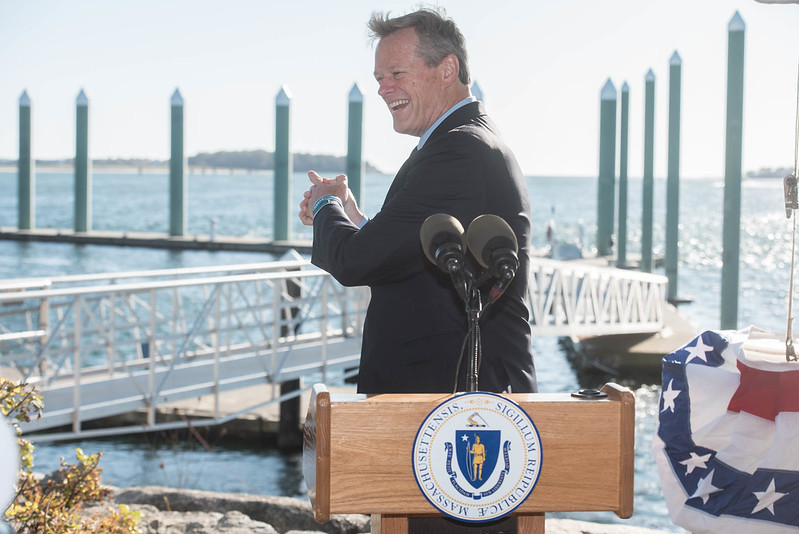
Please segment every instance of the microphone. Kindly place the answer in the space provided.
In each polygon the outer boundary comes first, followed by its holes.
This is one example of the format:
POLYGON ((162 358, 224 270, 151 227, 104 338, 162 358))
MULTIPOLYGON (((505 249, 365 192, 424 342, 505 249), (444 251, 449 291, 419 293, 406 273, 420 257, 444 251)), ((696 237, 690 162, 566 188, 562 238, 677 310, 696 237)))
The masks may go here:
POLYGON ((449 274, 458 293, 465 302, 468 297, 468 289, 467 278, 471 279, 465 261, 466 245, 464 241, 464 229, 460 222, 452 216, 440 213, 429 216, 423 223, 420 232, 420 238, 425 256, 442 271, 449 274))
POLYGON ((519 267, 518 253, 518 244, 515 234, 506 221, 495 215, 485 214, 477 217, 470 224, 466 234, 468 247, 480 265, 487 269, 490 274, 498 280, 490 292, 488 305, 499 299, 513 280, 519 267))

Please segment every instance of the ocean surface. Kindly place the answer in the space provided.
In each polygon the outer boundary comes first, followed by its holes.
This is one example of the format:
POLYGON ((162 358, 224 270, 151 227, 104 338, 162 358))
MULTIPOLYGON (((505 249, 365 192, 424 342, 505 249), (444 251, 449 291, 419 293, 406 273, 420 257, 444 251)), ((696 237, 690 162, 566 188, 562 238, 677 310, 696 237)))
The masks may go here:
MULTIPOLYGON (((167 435, 144 435, 135 437, 37 445, 35 456, 37 471, 57 469, 60 456, 73 461, 76 446, 88 453, 103 451, 103 479, 119 487, 147 484, 268 495, 306 496, 301 470, 301 454, 282 454, 274 450, 237 446, 223 439, 206 447, 195 441, 181 441, 167 435)), ((793 223, 785 215, 781 179, 744 180, 742 199, 740 277, 738 327, 753 325, 771 332, 786 332, 793 223)), ((679 311, 701 329, 719 329, 724 182, 719 178, 682 178, 680 186, 680 256, 678 296, 693 299, 679 311)), ((266 254, 235 252, 206 252, 0 241, 0 279, 258 262, 270 259, 266 254)), ((272 173, 239 174, 190 174, 188 204, 188 234, 208 234, 214 225, 217 235, 272 237, 272 173)), ((93 230, 168 232, 168 175, 162 174, 93 173, 93 230)), ((596 177, 528 177, 527 181, 532 205, 533 248, 546 250, 549 219, 555 220, 555 235, 561 243, 582 243, 589 255, 596 236, 596 177)), ((555 516, 601 522, 615 522, 674 531, 683 531, 671 524, 661 492, 657 471, 650 449, 657 416, 660 384, 643 384, 629 382, 636 395, 635 514, 623 522, 610 513, 574 513, 555 516)), ((74 207, 73 174, 66 172, 39 172, 36 177, 36 227, 72 229, 74 207)), ((598 387, 602 383, 580 383, 555 338, 538 338, 533 341, 541 392, 571 392, 582 387, 598 387)), ((628 191, 628 256, 640 255, 641 179, 631 178, 628 191)), ((17 227, 17 172, 0 172, 0 227, 17 227)), ((362 206, 368 215, 377 212, 392 177, 384 174, 366 174, 362 206)), ((654 253, 663 255, 665 235, 665 179, 655 180, 654 253)), ((297 172, 293 182, 294 213, 307 184, 307 176, 297 172)), ((312 238, 311 231, 295 218, 294 238, 312 238)))

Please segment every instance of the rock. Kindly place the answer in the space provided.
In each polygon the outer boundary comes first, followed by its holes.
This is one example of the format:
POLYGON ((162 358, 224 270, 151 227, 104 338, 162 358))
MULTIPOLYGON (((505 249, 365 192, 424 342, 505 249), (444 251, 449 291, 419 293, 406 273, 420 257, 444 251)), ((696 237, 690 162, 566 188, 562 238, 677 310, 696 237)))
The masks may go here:
POLYGON ((258 521, 254 521, 240 512, 232 511, 224 513, 212 512, 181 512, 143 511, 140 526, 142 534, 279 534, 272 526, 258 521))
MULTIPOLYGON (((288 497, 259 496, 148 486, 122 489, 111 488, 115 504, 126 504, 142 513, 142 534, 358 534, 370 532, 370 516, 357 514, 334 515, 328 523, 320 524, 314 520, 310 504, 306 501, 288 497)), ((621 524, 604 524, 557 518, 547 518, 546 523, 546 534, 658 534, 663 531, 621 524)))
POLYGON ((546 534, 661 534, 663 531, 649 529, 648 528, 617 524, 602 524, 575 520, 550 518, 546 520, 546 534))
POLYGON ((220 493, 196 490, 180 490, 172 488, 155 486, 143 486, 113 490, 113 500, 118 504, 128 504, 135 510, 140 505, 151 505, 162 511, 187 512, 238 512, 255 521, 272 526, 277 533, 285 533, 292 530, 307 532, 322 532, 326 534, 356 534, 369 532, 369 516, 357 514, 334 515, 328 522, 321 524, 315 521, 310 504, 306 501, 288 497, 261 496, 229 493, 220 493))

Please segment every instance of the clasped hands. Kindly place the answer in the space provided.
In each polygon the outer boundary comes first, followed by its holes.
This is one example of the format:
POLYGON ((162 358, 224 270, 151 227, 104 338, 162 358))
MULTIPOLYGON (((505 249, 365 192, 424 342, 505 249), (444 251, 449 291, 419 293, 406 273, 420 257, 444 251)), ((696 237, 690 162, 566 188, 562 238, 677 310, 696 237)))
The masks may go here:
POLYGON ((331 195, 339 198, 349 219, 356 225, 360 225, 364 215, 359 209, 355 198, 348 186, 347 175, 339 175, 334 179, 324 178, 314 171, 309 171, 308 175, 312 186, 303 194, 303 198, 300 203, 299 218, 304 225, 309 226, 313 225, 313 207, 319 199, 331 195))

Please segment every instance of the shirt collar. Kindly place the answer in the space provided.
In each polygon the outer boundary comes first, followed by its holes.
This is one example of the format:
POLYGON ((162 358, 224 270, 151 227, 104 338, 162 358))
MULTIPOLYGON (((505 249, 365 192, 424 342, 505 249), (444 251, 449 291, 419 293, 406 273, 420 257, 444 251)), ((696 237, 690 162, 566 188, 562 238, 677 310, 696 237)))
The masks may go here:
POLYGON ((434 130, 449 116, 458 109, 468 104, 477 100, 474 96, 470 95, 469 97, 465 98, 453 106, 436 120, 421 136, 417 146, 417 150, 421 150, 424 145, 434 130))

